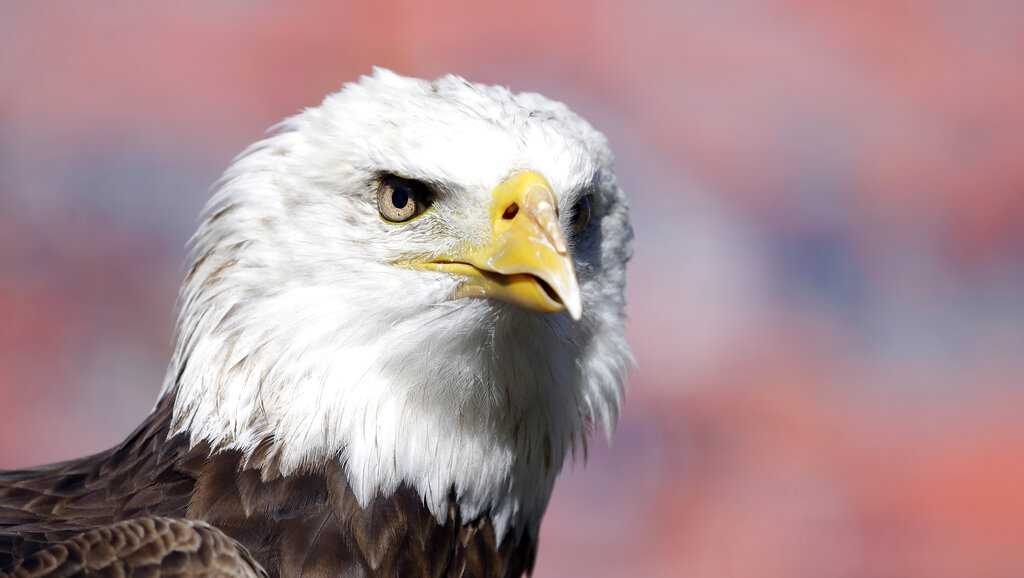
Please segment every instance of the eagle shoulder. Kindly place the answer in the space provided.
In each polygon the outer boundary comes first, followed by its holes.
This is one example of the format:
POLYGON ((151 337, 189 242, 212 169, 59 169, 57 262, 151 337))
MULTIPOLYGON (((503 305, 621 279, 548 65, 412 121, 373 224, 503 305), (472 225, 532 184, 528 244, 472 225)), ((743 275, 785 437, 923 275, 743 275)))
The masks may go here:
POLYGON ((0 578, 51 578, 73 576, 147 577, 152 578, 174 577, 189 578, 266 578, 267 574, 240 544, 213 526, 196 520, 150 516, 131 519, 85 531, 40 550, 20 561, 7 572, 0 572, 0 578))

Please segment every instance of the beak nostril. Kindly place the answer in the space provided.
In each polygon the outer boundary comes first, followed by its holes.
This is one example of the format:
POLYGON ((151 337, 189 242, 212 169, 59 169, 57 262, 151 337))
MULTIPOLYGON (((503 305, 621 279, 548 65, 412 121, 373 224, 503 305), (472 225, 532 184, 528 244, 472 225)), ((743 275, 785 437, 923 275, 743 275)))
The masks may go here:
POLYGON ((510 220, 515 218, 518 213, 519 209, 518 204, 513 202, 505 210, 502 216, 503 220, 510 220))

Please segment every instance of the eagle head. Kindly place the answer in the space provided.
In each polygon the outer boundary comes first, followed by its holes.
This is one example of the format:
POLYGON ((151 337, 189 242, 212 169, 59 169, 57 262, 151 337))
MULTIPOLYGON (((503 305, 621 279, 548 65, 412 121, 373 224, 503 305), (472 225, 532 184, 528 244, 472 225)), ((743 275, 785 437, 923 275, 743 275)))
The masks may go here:
POLYGON ((463 516, 491 515, 497 529, 536 527, 565 457, 584 443, 593 423, 614 427, 630 355, 624 336, 624 281, 632 234, 626 198, 616 182, 606 138, 565 106, 536 94, 471 83, 454 75, 427 82, 378 69, 276 126, 271 135, 241 153, 218 182, 193 241, 189 270, 180 294, 175 349, 162 395, 174 395, 174 432, 188 435, 192 441, 259 457, 265 475, 286 475, 337 460, 344 464, 349 484, 361 504, 405 484, 415 489, 440 520, 454 495, 463 516))

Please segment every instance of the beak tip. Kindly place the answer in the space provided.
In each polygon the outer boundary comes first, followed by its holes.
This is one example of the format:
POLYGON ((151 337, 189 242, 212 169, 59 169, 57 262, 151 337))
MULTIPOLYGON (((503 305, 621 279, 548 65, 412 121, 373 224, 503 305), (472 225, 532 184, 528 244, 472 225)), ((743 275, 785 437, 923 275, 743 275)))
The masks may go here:
POLYGON ((582 308, 581 303, 578 297, 566 304, 566 308, 569 313, 571 317, 574 321, 580 321, 582 314, 582 308))

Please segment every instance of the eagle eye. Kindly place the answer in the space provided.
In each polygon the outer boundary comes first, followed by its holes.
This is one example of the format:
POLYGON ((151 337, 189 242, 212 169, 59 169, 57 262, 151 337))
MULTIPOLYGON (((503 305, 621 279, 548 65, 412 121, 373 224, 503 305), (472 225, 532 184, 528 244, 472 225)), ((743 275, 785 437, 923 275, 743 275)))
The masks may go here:
POLYGON ((584 231, 591 220, 592 212, 592 194, 587 194, 580 198, 572 208, 570 219, 570 225, 573 236, 578 235, 584 231))
POLYGON ((432 199, 429 187, 423 182, 391 175, 385 175, 380 178, 377 194, 377 202, 380 215, 389 222, 398 223, 407 221, 423 213, 430 205, 432 199))

